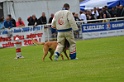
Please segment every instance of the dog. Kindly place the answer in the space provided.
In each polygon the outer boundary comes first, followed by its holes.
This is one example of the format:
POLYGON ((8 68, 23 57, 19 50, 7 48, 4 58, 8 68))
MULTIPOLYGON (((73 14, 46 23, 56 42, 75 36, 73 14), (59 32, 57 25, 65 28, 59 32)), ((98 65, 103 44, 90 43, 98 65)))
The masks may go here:
MULTIPOLYGON (((33 43, 39 45, 43 45, 43 49, 44 55, 43 53, 42 61, 44 61, 46 56, 47 56, 48 52, 50 52, 50 56, 49 57, 51 61, 53 60, 52 57, 56 48, 58 43, 56 42, 58 41, 53 41, 43 42, 39 42, 35 40, 32 40, 33 43)), ((68 41, 66 40, 65 39, 64 47, 63 51, 68 60, 69 60, 69 58, 66 52, 66 51, 69 47, 70 46, 68 41)), ((64 60, 64 58, 62 54, 59 55, 63 58, 61 59, 64 60)))

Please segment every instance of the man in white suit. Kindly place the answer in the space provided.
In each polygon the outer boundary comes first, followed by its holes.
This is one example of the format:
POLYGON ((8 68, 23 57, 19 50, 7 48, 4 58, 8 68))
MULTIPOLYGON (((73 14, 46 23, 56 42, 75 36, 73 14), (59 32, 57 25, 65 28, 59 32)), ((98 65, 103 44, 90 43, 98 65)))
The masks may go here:
POLYGON ((55 52, 55 60, 58 60, 59 55, 62 53, 64 46, 65 39, 67 39, 70 45, 70 49, 69 47, 70 53, 70 59, 76 59, 76 43, 74 39, 74 35, 72 30, 78 30, 77 24, 76 23, 72 14, 69 10, 70 8, 69 4, 65 3, 67 4, 64 4, 63 9, 55 13, 55 15, 52 21, 52 27, 57 29, 58 33, 57 40, 58 44, 56 49, 55 52))

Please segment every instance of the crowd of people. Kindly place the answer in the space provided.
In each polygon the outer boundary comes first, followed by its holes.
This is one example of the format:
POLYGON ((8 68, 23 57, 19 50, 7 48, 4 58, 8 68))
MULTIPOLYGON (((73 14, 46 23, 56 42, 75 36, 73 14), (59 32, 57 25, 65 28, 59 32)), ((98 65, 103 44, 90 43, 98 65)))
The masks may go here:
MULTIPOLYGON (((84 21, 84 23, 87 23, 87 20, 92 20, 99 19, 103 19, 117 17, 123 17, 124 15, 124 7, 121 5, 116 5, 118 6, 111 8, 107 8, 109 7, 105 6, 101 9, 94 7, 94 9, 90 10, 81 11, 80 14, 81 14, 80 19, 84 21)), ((104 20, 103 20, 103 22, 108 22, 104 20)))
POLYGON ((0 20, 0 30, 6 28, 11 29, 13 27, 24 27, 25 25, 25 24, 22 20, 20 16, 16 22, 15 18, 14 20, 10 14, 4 19, 4 17, 1 17, 0 20))
MULTIPOLYGON (((84 23, 91 23, 86 21, 88 20, 103 19, 115 17, 120 17, 124 16, 124 7, 121 5, 119 5, 110 9, 106 6, 105 6, 101 9, 94 7, 94 9, 90 10, 80 11, 80 16, 79 14, 74 12, 72 13, 74 17, 75 21, 84 21, 84 23)), ((0 30, 6 28, 11 29, 9 28, 16 27, 24 27, 25 25, 25 24, 21 17, 20 16, 16 22, 15 18, 14 20, 10 14, 4 19, 4 17, 0 17, 0 30)), ((32 26, 43 25, 49 23, 51 23, 54 16, 54 14, 51 14, 50 18, 49 19, 47 23, 47 18, 44 11, 43 13, 42 11, 42 13, 41 17, 38 18, 34 15, 30 16, 27 18, 28 24, 28 26, 32 26)), ((56 36, 56 30, 52 28, 51 27, 51 32, 53 36, 56 36)), ((81 24, 77 23, 78 27, 80 27, 80 25, 81 24)), ((107 22, 107 20, 103 20, 103 22, 107 22)), ((78 32, 75 33, 78 34, 78 32)))

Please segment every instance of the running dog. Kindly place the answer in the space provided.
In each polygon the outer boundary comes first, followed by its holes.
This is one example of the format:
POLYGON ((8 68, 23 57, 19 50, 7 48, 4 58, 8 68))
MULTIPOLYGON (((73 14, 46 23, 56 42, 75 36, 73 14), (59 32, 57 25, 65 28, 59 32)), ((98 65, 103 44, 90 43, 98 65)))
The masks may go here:
MULTIPOLYGON (((39 42, 35 40, 32 40, 33 43, 39 45, 43 45, 43 49, 44 55, 43 53, 42 61, 44 61, 46 56, 47 56, 48 52, 50 52, 50 56, 49 57, 52 62, 52 57, 57 46, 57 41, 53 41, 43 42, 39 42)), ((69 47, 70 46, 68 41, 66 39, 65 41, 64 47, 63 51, 68 60, 69 60, 69 58, 66 52, 66 51, 69 47)), ((62 54, 60 55, 62 58, 63 61, 64 59, 64 58, 62 54)))

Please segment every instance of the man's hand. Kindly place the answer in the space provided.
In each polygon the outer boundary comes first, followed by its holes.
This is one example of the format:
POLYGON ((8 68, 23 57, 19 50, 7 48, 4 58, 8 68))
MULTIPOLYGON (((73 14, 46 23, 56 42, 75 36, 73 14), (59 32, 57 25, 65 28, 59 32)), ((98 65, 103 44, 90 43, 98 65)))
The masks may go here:
POLYGON ((56 29, 55 25, 54 27, 53 25, 52 28, 56 29))

